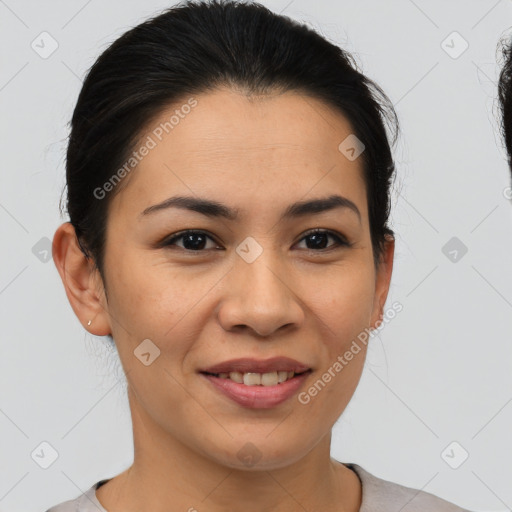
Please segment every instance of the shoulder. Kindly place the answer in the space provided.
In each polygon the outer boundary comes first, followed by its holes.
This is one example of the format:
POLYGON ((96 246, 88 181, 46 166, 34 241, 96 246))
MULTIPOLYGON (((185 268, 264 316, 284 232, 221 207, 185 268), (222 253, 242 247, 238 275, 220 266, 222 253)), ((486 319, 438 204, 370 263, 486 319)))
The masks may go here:
POLYGON ((358 465, 353 463, 347 463, 344 465, 356 472, 360 479, 362 487, 362 500, 360 512, 372 512, 376 510, 376 504, 379 512, 395 512, 399 510, 402 512, 471 512, 454 504, 427 492, 403 486, 399 484, 376 477, 358 465))
POLYGON ((74 500, 69 500, 61 503, 52 507, 45 512, 76 512, 79 510, 77 501, 78 502, 79 498, 78 498, 74 500))
POLYGON ((96 489, 108 480, 102 480, 92 485, 88 490, 76 498, 63 502, 52 507, 45 512, 107 512, 100 504, 96 496, 96 489))

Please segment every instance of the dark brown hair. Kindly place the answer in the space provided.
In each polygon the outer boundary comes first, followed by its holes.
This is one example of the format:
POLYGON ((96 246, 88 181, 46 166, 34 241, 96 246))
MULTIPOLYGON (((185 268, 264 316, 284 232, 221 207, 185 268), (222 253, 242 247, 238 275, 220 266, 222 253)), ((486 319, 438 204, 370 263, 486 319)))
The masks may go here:
POLYGON ((191 94, 197 94, 227 85, 258 95, 278 89, 302 91, 336 109, 349 120, 355 135, 366 145, 362 155, 367 196, 372 244, 375 261, 379 260, 386 234, 394 234, 387 224, 390 211, 390 185, 395 170, 386 128, 392 128, 394 143, 398 134, 398 120, 390 100, 374 82, 358 71, 351 55, 306 26, 269 10, 259 3, 210 0, 183 2, 129 30, 111 44, 99 57, 87 73, 72 116, 66 164, 67 192, 67 210, 84 255, 92 257, 104 280, 103 263, 108 206, 111 199, 122 187, 116 187, 103 199, 94 194, 126 161, 143 129, 165 108, 191 94))

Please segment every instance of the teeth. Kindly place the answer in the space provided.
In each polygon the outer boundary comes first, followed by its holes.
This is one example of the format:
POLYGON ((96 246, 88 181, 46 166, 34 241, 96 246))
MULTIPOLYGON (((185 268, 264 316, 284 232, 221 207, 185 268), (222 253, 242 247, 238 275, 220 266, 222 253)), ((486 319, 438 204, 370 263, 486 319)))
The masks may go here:
POLYGON ((239 372, 230 372, 229 375, 230 379, 238 383, 243 383, 243 374, 239 372))
POLYGON ((265 373, 261 375, 261 384, 264 386, 273 386, 278 384, 278 373, 276 372, 272 372, 270 373, 265 373))
POLYGON ((248 386, 259 385, 261 384, 261 374, 257 373, 244 373, 243 376, 243 383, 248 386))
POLYGON ((229 378, 235 382, 244 384, 248 386, 262 385, 265 386, 273 386, 284 382, 294 377, 295 373, 294 371, 285 371, 262 373, 257 373, 251 372, 243 373, 234 371, 236 372, 224 373, 219 373, 217 377, 225 379, 229 378))

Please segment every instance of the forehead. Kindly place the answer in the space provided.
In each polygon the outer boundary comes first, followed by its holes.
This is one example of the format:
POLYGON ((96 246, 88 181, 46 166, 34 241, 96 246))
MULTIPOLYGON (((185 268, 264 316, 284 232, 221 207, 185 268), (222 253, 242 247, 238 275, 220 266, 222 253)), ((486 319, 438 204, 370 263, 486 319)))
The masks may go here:
POLYGON ((337 191, 359 203, 364 211, 365 191, 362 170, 362 159, 350 160, 339 150, 339 144, 354 132, 347 119, 335 109, 312 97, 296 92, 289 92, 248 98, 245 94, 228 89, 221 89, 187 98, 162 112, 148 125, 134 150, 149 147, 140 158, 123 191, 114 198, 115 208, 134 208, 143 209, 153 202, 162 200, 176 192, 203 195, 223 201, 241 199, 249 207, 248 195, 270 205, 277 201, 281 203, 288 198, 299 199, 310 193, 316 196, 337 191))

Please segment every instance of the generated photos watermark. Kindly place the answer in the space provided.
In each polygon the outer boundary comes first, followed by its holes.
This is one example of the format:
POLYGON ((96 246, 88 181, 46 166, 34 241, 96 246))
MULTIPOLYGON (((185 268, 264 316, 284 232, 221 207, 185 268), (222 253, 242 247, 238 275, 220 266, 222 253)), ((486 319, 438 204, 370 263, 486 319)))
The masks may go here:
POLYGON ((365 328, 353 341, 349 349, 344 352, 344 354, 338 356, 331 366, 319 377, 319 379, 306 390, 298 394, 298 400, 301 404, 306 405, 337 376, 362 349, 361 345, 367 345, 369 339, 375 336, 375 332, 381 332, 384 326, 388 324, 391 320, 395 318, 397 314, 403 310, 403 305, 397 301, 392 304, 392 307, 384 312, 382 320, 377 321, 374 329, 365 328))
POLYGON ((111 192, 120 181, 143 160, 143 158, 163 140, 164 136, 170 133, 191 111, 193 107, 197 106, 198 101, 192 97, 178 109, 175 109, 174 114, 170 116, 168 120, 159 124, 147 137, 143 144, 137 150, 133 151, 131 155, 121 167, 100 187, 95 188, 93 192, 95 198, 101 200, 105 198, 108 192, 111 192))

